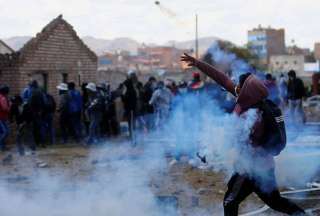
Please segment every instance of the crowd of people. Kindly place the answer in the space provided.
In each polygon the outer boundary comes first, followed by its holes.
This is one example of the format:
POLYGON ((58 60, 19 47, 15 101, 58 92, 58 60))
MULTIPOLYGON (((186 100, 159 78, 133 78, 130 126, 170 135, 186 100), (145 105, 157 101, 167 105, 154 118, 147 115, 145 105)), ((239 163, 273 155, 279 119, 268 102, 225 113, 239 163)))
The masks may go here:
POLYGON ((148 81, 144 84, 139 81, 135 72, 130 71, 126 80, 115 89, 113 91, 107 83, 83 83, 81 89, 77 89, 75 83, 60 83, 57 87, 58 98, 56 98, 41 88, 36 80, 31 81, 25 89, 20 94, 9 98, 9 88, 4 85, 0 87, 0 147, 3 152, 8 149, 6 143, 11 128, 11 134, 14 134, 18 151, 20 155, 24 155, 26 145, 31 149, 28 152, 34 153, 38 147, 45 147, 49 144, 61 143, 65 144, 71 142, 82 143, 86 145, 96 144, 108 137, 117 136, 121 133, 120 122, 124 120, 128 123, 128 130, 131 138, 136 130, 147 132, 160 128, 164 124, 169 115, 172 103, 175 97, 182 92, 200 89, 204 86, 199 73, 194 73, 193 80, 189 84, 182 82, 178 84, 169 80, 163 81, 159 81, 154 77, 150 77, 148 81), (14 124, 14 127, 9 127, 10 123, 14 124), (55 139, 59 136, 59 140, 55 139))
MULTIPOLYGON (((148 132, 160 128, 165 125, 175 100, 180 95, 190 92, 200 92, 209 85, 202 81, 198 72, 194 72, 192 81, 188 83, 183 81, 177 84, 171 80, 159 81, 153 76, 144 84, 139 81, 135 72, 129 70, 127 79, 116 88, 112 90, 107 83, 83 83, 81 89, 77 89, 75 83, 62 83, 57 86, 58 100, 39 86, 34 79, 20 94, 9 99, 9 88, 4 85, 0 87, 0 148, 4 151, 8 149, 6 143, 9 133, 8 121, 16 123, 14 128, 18 152, 23 156, 25 152, 25 146, 29 146, 33 153, 37 147, 44 147, 48 144, 74 142, 90 145, 100 142, 103 138, 120 135, 120 121, 128 121, 128 130, 131 138, 135 131, 148 132), (57 142, 56 137, 61 138, 57 142)), ((287 81, 282 74, 277 81, 270 73, 265 76, 264 84, 269 91, 269 99, 284 109, 288 106, 292 116, 296 115, 303 118, 302 100, 305 95, 305 91, 303 83, 296 75, 295 71, 289 71, 287 81)), ((223 96, 222 100, 226 111, 233 110, 236 101, 232 97, 230 101, 223 96)))

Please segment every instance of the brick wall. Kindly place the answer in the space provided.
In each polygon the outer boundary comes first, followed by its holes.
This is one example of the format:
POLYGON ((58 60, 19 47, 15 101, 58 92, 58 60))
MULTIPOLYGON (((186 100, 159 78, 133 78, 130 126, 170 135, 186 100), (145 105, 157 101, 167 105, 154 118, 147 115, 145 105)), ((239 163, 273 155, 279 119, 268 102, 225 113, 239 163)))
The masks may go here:
POLYGON ((0 81, 1 83, 8 84, 12 90, 12 94, 20 93, 27 85, 30 81, 34 79, 38 80, 41 85, 46 86, 47 91, 55 96, 57 96, 57 91, 56 86, 65 79, 68 82, 73 81, 77 84, 84 82, 96 82, 97 78, 97 58, 93 52, 88 49, 77 35, 72 26, 62 19, 61 15, 46 26, 35 38, 28 42, 22 50, 18 61, 15 62, 13 66, 0 69, 1 70, 0 81))
POLYGON ((86 48, 82 45, 80 41, 74 37, 73 32, 71 32, 66 24, 60 23, 48 37, 46 40, 40 42, 40 43, 35 51, 31 51, 25 54, 25 63, 19 67, 19 82, 20 88, 26 86, 29 80, 35 78, 40 80, 46 77, 47 81, 47 90, 52 94, 56 95, 57 92, 56 87, 59 83, 63 81, 63 77, 67 78, 67 81, 73 81, 77 84, 79 84, 79 75, 80 73, 80 82, 96 81, 97 71, 97 60, 91 57, 86 48))

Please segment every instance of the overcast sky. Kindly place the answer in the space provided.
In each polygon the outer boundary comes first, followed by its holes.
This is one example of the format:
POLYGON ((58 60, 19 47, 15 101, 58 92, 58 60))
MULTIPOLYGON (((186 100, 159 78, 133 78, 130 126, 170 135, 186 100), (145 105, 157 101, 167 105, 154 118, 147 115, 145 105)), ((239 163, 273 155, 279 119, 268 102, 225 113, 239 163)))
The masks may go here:
POLYGON ((232 41, 240 45, 245 43, 247 38, 247 30, 259 25, 286 28, 286 36, 288 45, 293 38, 298 46, 313 47, 314 41, 320 41, 320 0, 314 0, 189 0, 160 0, 160 4, 169 9, 170 16, 162 11, 155 5, 153 0, 0 0, 0 38, 5 38, 13 36, 34 35, 42 29, 44 25, 61 13, 67 21, 72 24, 80 36, 90 35, 95 37, 109 39, 117 37, 130 37, 139 41, 161 43, 171 40, 179 40, 194 39, 194 14, 199 13, 199 36, 215 36, 232 41))

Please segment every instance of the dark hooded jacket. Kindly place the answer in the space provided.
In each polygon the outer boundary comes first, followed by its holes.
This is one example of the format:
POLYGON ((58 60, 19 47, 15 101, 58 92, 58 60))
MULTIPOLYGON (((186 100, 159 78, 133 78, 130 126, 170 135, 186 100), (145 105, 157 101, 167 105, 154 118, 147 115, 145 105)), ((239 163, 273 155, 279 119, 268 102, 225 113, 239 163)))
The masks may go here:
MULTIPOLYGON (((257 108, 258 103, 260 102, 268 97, 268 90, 265 86, 262 81, 260 81, 255 75, 250 75, 245 81, 237 98, 235 107, 233 111, 235 113, 239 116, 243 114, 251 108, 257 108)), ((199 69, 210 77, 232 94, 237 97, 235 90, 236 86, 226 74, 217 70, 213 67, 206 63, 201 61, 197 61, 196 65, 199 69)), ((250 138, 250 144, 254 147, 258 147, 262 141, 264 129, 263 123, 261 118, 258 118, 253 127, 250 138)))
MULTIPOLYGON (((236 86, 228 76, 206 63, 201 61, 196 61, 196 67, 214 80, 232 94, 237 97, 236 104, 233 112, 239 116, 243 116, 248 110, 252 108, 254 109, 258 108, 260 102, 268 97, 268 90, 263 83, 255 75, 250 75, 245 81, 238 96, 235 90, 236 86)), ((251 129, 251 133, 249 139, 249 148, 242 148, 247 150, 243 152, 241 149, 239 161, 235 164, 236 170, 240 170, 250 170, 249 172, 256 169, 264 171, 266 170, 273 169, 275 165, 274 161, 273 156, 265 152, 261 147, 261 143, 263 143, 264 135, 264 123, 262 117, 261 112, 258 111, 258 117, 256 121, 253 125, 251 129), (254 161, 254 164, 248 164, 248 161, 254 161), (245 159, 251 157, 251 160, 245 159)))
POLYGON ((305 90, 303 82, 301 79, 295 77, 291 80, 289 80, 287 89, 288 95, 289 100, 295 100, 302 99, 305 95, 305 90))

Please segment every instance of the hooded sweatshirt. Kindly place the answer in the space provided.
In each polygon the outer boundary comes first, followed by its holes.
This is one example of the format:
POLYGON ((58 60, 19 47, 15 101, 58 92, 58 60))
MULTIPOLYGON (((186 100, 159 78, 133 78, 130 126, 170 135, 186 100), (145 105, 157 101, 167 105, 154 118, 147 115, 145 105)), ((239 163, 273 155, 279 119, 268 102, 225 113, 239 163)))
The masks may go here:
POLYGON ((7 121, 9 117, 10 108, 10 104, 8 98, 5 96, 1 94, 0 95, 0 121, 7 121))
MULTIPOLYGON (((236 115, 240 116, 244 116, 247 111, 252 108, 256 108, 257 104, 268 97, 268 90, 263 83, 255 75, 250 75, 245 81, 237 98, 235 107, 233 111, 236 115)), ((274 164, 273 156, 265 153, 262 149, 260 144, 262 140, 264 133, 264 124, 261 115, 257 109, 258 116, 251 130, 249 141, 249 148, 245 148, 249 151, 242 155, 241 153, 242 157, 247 157, 249 156, 256 159, 260 167, 265 168, 272 168, 274 164)), ((236 86, 228 76, 222 72, 216 69, 210 65, 204 62, 200 61, 196 61, 196 67, 204 73, 210 77, 223 87, 229 92, 235 96, 237 95, 235 90, 236 86)))

